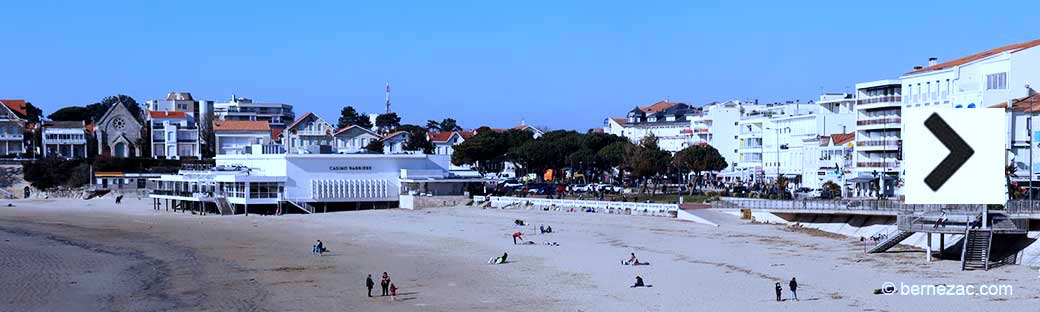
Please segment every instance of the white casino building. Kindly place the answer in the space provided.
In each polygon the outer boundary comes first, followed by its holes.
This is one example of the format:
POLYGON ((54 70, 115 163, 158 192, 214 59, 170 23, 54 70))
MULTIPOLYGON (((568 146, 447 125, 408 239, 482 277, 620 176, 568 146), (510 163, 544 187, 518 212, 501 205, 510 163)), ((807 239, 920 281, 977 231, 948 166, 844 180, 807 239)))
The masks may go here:
POLYGON ((245 149, 243 154, 215 156, 215 166, 182 169, 178 174, 162 176, 151 180, 155 189, 150 195, 154 205, 186 209, 202 209, 210 211, 219 211, 223 214, 250 213, 320 212, 377 208, 418 208, 435 199, 438 203, 462 204, 468 189, 479 189, 484 180, 457 178, 449 172, 449 159, 445 156, 413 154, 286 154, 281 145, 257 145, 245 149))

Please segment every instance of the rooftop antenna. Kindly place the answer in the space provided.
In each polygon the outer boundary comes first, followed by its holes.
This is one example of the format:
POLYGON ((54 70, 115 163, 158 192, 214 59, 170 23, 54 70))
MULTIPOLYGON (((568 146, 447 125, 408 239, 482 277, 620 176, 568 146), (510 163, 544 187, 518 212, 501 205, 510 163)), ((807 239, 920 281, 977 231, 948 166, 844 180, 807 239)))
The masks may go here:
POLYGON ((386 86, 386 91, 385 89, 386 94, 386 98, 385 102, 386 108, 386 112, 387 114, 391 113, 391 108, 390 91, 391 93, 390 85, 389 81, 387 81, 386 86))

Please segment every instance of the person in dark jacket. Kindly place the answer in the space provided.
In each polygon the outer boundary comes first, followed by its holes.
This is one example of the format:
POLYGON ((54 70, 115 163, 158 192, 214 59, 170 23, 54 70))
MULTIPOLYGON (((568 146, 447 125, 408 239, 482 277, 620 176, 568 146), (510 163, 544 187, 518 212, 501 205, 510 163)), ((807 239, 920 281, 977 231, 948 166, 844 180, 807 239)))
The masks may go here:
POLYGON ((793 300, 798 301, 797 292, 796 292, 798 284, 796 280, 796 278, 792 278, 790 282, 789 283, 789 288, 792 293, 793 299, 793 300))
POLYGON ((384 272, 382 276, 381 282, 382 296, 388 296, 389 292, 390 278, 387 272, 384 272))
POLYGON ((782 301, 782 287, 780 282, 776 282, 775 285, 776 302, 777 301, 779 302, 782 301))
POLYGON ((645 285, 643 280, 640 276, 636 276, 636 281, 634 285, 630 287, 633 287, 631 288, 640 287, 644 287, 645 285))
POLYGON ((371 292, 372 291, 374 286, 374 282, 371 276, 371 274, 369 274, 366 279, 366 285, 368 292, 368 297, 372 297, 371 292))

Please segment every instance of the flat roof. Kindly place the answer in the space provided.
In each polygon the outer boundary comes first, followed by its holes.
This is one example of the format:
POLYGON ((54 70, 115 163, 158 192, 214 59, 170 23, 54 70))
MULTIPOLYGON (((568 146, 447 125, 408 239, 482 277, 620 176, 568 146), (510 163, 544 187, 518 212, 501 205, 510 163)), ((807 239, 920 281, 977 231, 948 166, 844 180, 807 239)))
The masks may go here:
POLYGON ((856 90, 863 89, 872 88, 884 86, 889 85, 901 85, 901 80, 897 79, 884 79, 880 80, 868 82, 856 83, 855 86, 856 90))

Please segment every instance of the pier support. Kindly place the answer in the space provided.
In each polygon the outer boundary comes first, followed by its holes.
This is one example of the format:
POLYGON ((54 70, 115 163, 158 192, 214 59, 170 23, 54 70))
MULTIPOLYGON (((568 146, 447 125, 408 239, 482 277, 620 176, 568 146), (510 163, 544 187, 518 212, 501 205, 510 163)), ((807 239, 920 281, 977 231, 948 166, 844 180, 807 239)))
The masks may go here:
POLYGON ((941 233, 940 232, 939 249, 939 257, 940 259, 944 259, 944 255, 945 245, 944 238, 945 234, 941 233))
POLYGON ((927 239, 926 258, 927 262, 931 262, 932 258, 932 233, 927 233, 927 239))

